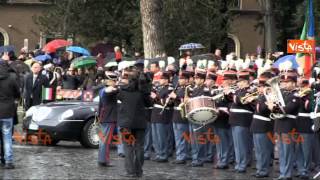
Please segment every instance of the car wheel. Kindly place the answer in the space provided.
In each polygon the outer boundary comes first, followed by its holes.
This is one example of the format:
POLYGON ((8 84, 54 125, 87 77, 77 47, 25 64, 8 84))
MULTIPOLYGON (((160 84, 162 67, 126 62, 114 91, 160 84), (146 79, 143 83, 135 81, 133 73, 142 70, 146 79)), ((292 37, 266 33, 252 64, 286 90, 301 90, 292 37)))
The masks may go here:
POLYGON ((98 129, 100 127, 95 124, 94 123, 94 117, 87 122, 82 130, 81 137, 81 144, 85 147, 94 148, 98 148, 99 146, 99 142, 98 129))
POLYGON ((61 140, 55 139, 51 139, 51 144, 50 142, 49 146, 56 146, 59 142, 61 140))

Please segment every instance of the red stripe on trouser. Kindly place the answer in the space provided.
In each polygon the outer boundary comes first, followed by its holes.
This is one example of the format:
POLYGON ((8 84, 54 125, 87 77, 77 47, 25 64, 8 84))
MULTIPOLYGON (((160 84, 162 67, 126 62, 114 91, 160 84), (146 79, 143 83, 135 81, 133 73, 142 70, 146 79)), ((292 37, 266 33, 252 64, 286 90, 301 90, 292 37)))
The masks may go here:
POLYGON ((105 159, 108 164, 110 161, 110 145, 112 142, 113 133, 115 126, 115 124, 111 124, 113 125, 110 125, 110 130, 108 134, 106 132, 107 140, 105 143, 106 143, 105 147, 106 145, 105 150, 105 158, 107 159, 105 159))

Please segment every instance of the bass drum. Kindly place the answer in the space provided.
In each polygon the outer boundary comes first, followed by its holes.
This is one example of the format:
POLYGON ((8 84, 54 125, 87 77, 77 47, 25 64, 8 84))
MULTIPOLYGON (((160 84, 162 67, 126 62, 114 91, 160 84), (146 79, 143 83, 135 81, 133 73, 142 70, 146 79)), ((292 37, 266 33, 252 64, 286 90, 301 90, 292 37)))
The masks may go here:
POLYGON ((215 121, 217 119, 218 115, 218 111, 215 106, 215 104, 211 97, 205 96, 200 96, 198 97, 192 98, 188 100, 185 107, 186 109, 187 119, 193 123, 200 125, 205 125, 215 121))

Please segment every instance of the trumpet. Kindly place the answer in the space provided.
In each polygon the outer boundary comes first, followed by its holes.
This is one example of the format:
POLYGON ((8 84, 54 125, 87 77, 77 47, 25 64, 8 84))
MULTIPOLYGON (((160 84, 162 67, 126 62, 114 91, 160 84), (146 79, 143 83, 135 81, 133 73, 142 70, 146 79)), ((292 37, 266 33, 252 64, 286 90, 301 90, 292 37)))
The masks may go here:
POLYGON ((238 89, 237 85, 232 85, 232 86, 221 88, 219 88, 212 90, 213 95, 214 94, 219 94, 223 93, 224 90, 229 89, 233 92, 237 90, 238 89))
POLYGON ((243 104, 247 104, 251 102, 253 101, 248 101, 248 98, 253 98, 253 100, 256 100, 258 98, 259 94, 258 90, 253 91, 255 92, 250 93, 245 96, 240 98, 240 102, 243 104))

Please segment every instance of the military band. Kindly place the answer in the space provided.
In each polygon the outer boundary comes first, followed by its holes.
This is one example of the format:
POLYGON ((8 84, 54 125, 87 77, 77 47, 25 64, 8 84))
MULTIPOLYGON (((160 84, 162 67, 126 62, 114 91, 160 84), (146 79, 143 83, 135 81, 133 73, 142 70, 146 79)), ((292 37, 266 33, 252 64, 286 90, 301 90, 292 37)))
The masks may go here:
MULTIPOLYGON (((256 160, 256 171, 252 176, 259 178, 270 177, 270 166, 273 162, 274 150, 278 148, 280 173, 279 179, 290 179, 295 176, 305 179, 309 178, 312 158, 312 146, 315 140, 315 132, 311 129, 315 122, 312 116, 315 106, 315 98, 308 79, 299 76, 295 70, 287 70, 281 73, 274 69, 260 73, 256 78, 255 70, 247 69, 237 72, 233 68, 219 73, 223 78, 222 84, 217 83, 218 72, 213 69, 208 70, 199 68, 187 67, 179 72, 172 66, 161 72, 158 62, 153 62, 149 71, 153 76, 153 87, 149 97, 153 104, 146 108, 148 122, 145 134, 144 156, 145 160, 151 159, 160 163, 168 162, 170 156, 175 154, 173 164, 185 164, 191 159, 190 167, 201 167, 206 163, 214 163, 214 169, 228 169, 234 161, 233 171, 240 173, 246 173, 248 167, 256 160), (201 108, 187 106, 190 99, 195 99, 208 96, 214 104, 210 109, 215 110, 207 112, 201 108), (198 115, 212 115, 213 121, 208 122, 198 115), (190 117, 197 119, 201 122, 190 121, 190 117), (203 112, 190 116, 190 112, 203 112), (216 137, 219 141, 211 141, 211 137, 216 137), (294 165, 298 167, 294 172, 294 165)), ((102 99, 117 89, 111 84, 107 84, 112 87, 106 88, 101 95, 102 99)), ((100 162, 109 164, 109 159, 101 156, 100 162)), ((105 133, 109 134, 113 131, 116 125, 112 125, 105 133)), ((101 151, 106 151, 103 146, 101 151)), ((103 116, 104 111, 99 112, 103 116)))

